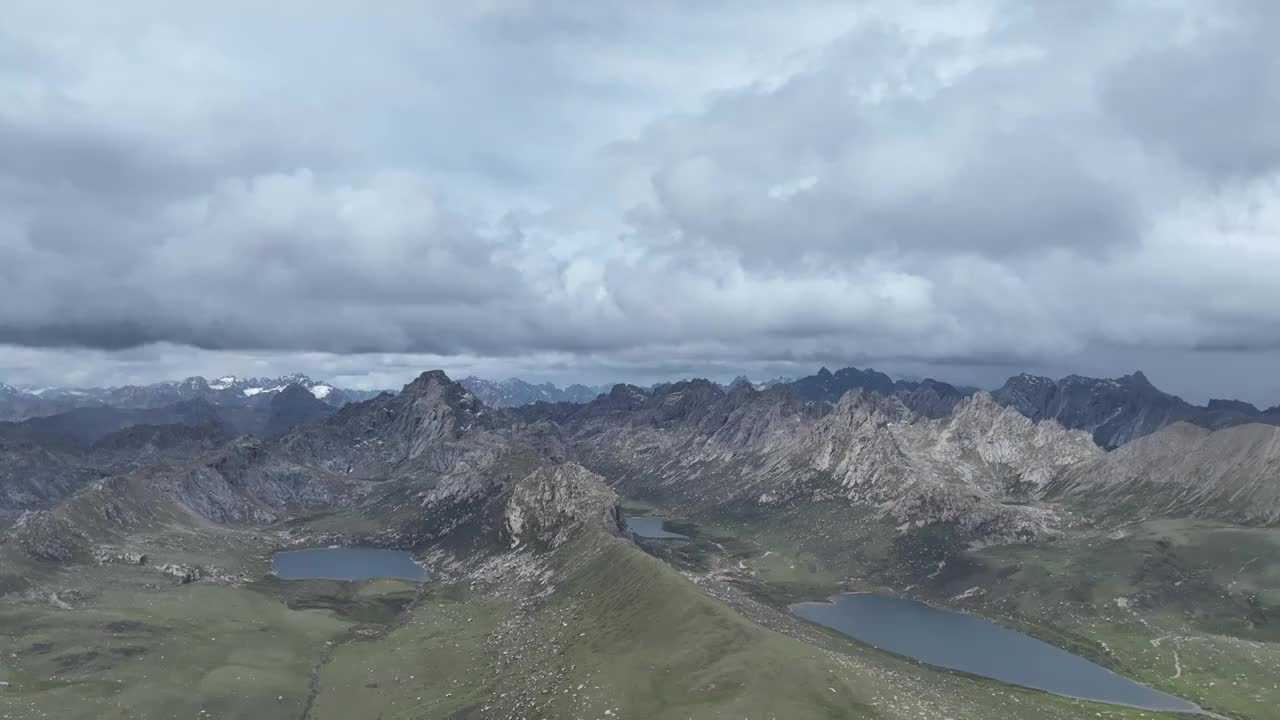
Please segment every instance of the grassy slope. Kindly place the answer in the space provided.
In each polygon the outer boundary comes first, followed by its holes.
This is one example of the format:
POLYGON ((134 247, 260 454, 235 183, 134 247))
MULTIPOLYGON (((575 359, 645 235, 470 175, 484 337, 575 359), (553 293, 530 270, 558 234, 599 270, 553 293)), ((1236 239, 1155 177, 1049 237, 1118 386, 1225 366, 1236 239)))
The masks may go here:
MULTIPOLYGON (((217 717, 277 717, 299 711, 305 701, 311 667, 326 641, 339 637, 349 625, 325 610, 292 610, 275 598, 249 590, 203 584, 175 586, 156 591, 103 578, 110 586, 87 607, 73 611, 0 606, 0 650, 8 660, 0 675, 12 685, 0 694, 0 716, 66 718, 151 718, 196 717, 203 710, 217 717)), ((137 569, 116 568, 115 573, 142 573, 137 569)))
POLYGON ((1238 718, 1280 719, 1280 530, 1240 528, 1194 521, 1156 520, 1124 527, 1121 534, 1080 531, 1060 541, 1037 546, 1009 545, 956 555, 947 555, 944 541, 893 542, 893 530, 832 503, 795 507, 766 517, 699 517, 702 544, 667 551, 677 563, 712 540, 731 554, 726 565, 737 570, 735 581, 758 597, 780 604, 797 599, 817 599, 840 590, 883 590, 979 613, 1028 632, 1158 688, 1238 718), (981 591, 964 601, 953 598, 976 586, 981 591))
POLYGON ((526 602, 477 595, 464 586, 438 586, 428 591, 403 624, 379 641, 342 644, 323 668, 313 718, 331 720, 361 716, 386 718, 649 718, 679 720, 691 718, 951 718, 955 720, 1001 718, 1156 718, 1159 714, 1081 703, 939 672, 826 635, 819 644, 808 643, 754 623, 657 560, 628 544, 612 543, 588 561, 565 569, 554 594, 544 601, 526 602))
MULTIPOLYGON (((150 569, 115 565, 61 571, 41 581, 77 609, 63 610, 44 603, 0 602, 0 682, 0 718, 301 717, 308 706, 311 718, 611 717, 698 718, 1153 718, 1156 714, 1071 701, 922 667, 812 628, 783 634, 757 624, 630 544, 598 541, 564 550, 555 594, 533 603, 525 593, 494 594, 460 585, 431 584, 420 599, 406 583, 283 582, 264 578, 240 588, 204 582, 182 586, 150 569)), ((988 550, 939 574, 935 592, 946 593, 980 576, 993 590, 973 609, 1059 634, 1060 643, 1094 653, 1107 642, 1112 663, 1143 679, 1168 675, 1168 652, 1177 648, 1185 682, 1217 689, 1206 694, 1183 693, 1256 719, 1270 717, 1263 708, 1274 696, 1263 683, 1274 642, 1246 643, 1140 609, 1131 618, 1101 599, 1132 590, 1112 578, 1131 573, 1110 549, 1093 558, 1070 545, 988 550), (1079 589, 1061 581, 1088 567, 1104 568, 1093 602, 1116 612, 1051 612, 1079 589)), ((679 568, 732 567, 742 585, 776 605, 789 599, 822 597, 867 568, 930 564, 931 545, 901 545, 872 520, 831 504, 791 515, 723 519, 696 528, 703 541, 653 545, 679 568)), ((200 562, 261 578, 269 546, 249 532, 161 532, 125 545, 151 553, 155 561, 200 562)), ((1214 577, 1265 598, 1273 597, 1277 574, 1265 544, 1193 533, 1174 545, 1182 562, 1200 552, 1223 568, 1242 546, 1265 556, 1242 570, 1234 564, 1214 577)), ((1159 547, 1134 533, 1133 548, 1159 547)), ((1144 563, 1150 576, 1165 564, 1144 563)), ((1187 687, 1155 683, 1179 693, 1187 687)))
POLYGON ((1251 718, 1280 718, 1280 530, 1245 529, 1200 522, 1163 520, 1129 526, 1119 535, 1081 534, 1066 542, 1039 547, 1012 546, 987 549, 977 554, 984 568, 972 581, 989 589, 979 606, 1029 625, 1049 626, 1079 641, 1083 652, 1149 684, 1195 700, 1222 713, 1251 718))
MULTIPOLYGON (((261 543, 254 544, 246 533, 207 534, 201 547, 187 531, 155 536, 141 546, 156 562, 210 562, 224 568, 249 571, 261 579, 241 587, 209 582, 182 584, 150 567, 118 565, 41 568, 41 598, 26 602, 12 596, 0 601, 0 680, 10 685, 0 689, 0 718, 138 718, 209 717, 232 718, 300 717, 310 694, 310 676, 329 642, 341 642, 359 630, 388 623, 414 598, 416 586, 400 582, 343 583, 323 581, 285 582, 262 576, 261 543)), ((15 557, 0 545, 0 564, 9 564, 15 557)))
POLYGON ((1150 718, 1156 715, 1069 701, 935 671, 827 635, 812 644, 757 625, 631 544, 609 542, 600 553, 566 552, 555 592, 541 600, 471 590, 467 585, 430 585, 419 598, 408 584, 390 581, 364 583, 257 581, 241 588, 207 583, 175 585, 145 567, 112 566, 76 569, 58 580, 77 609, 63 610, 44 604, 0 604, 0 679, 11 684, 0 692, 0 716, 66 718, 283 717, 339 718, 593 717, 670 718, 1040 718, 1150 718), (97 595, 79 594, 76 588, 96 588, 97 595))

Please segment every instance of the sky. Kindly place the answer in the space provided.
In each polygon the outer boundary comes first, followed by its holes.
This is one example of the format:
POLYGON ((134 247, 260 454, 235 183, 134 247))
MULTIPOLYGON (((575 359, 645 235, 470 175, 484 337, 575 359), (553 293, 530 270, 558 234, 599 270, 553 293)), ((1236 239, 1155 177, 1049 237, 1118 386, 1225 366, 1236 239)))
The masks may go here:
POLYGON ((203 375, 306 373, 358 388, 396 387, 425 369, 556 382, 647 382, 689 376, 768 378, 852 365, 989 387, 1018 372, 1112 376, 1143 369, 1156 385, 1199 402, 1214 396, 1280 404, 1280 53, 1280 5, 1269 0, 962 2, 575 1, 178 3, 9 0, 0 29, 0 383, 115 385, 203 375))

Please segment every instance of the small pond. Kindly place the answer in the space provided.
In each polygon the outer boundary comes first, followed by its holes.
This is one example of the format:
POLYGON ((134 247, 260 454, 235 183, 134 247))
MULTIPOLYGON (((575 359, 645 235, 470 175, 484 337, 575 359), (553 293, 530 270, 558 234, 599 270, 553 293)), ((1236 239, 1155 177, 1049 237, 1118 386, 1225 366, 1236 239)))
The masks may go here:
POLYGON ((1202 711, 1197 705, 1143 685, 1033 637, 996 624, 975 615, 942 610, 923 603, 869 593, 837 595, 824 603, 800 603, 790 607, 795 615, 833 629, 868 644, 933 665, 1070 697, 1152 710, 1194 713, 1202 711))
POLYGON ((331 547, 279 552, 272 556, 273 573, 283 579, 363 580, 377 578, 392 578, 420 582, 426 579, 426 572, 406 551, 353 547, 331 547))
POLYGON ((666 517, 650 516, 641 517, 626 517, 627 528, 637 536, 647 538, 670 539, 687 539, 686 535, 668 531, 664 528, 666 517))

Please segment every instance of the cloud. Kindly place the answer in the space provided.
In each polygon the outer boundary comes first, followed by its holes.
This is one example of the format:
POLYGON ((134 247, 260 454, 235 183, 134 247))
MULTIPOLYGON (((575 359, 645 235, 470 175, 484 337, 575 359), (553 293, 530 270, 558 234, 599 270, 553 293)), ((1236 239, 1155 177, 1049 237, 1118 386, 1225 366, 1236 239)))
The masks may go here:
POLYGON ((1272 2, 1225 3, 1216 21, 1189 32, 1191 36, 1144 49, 1128 62, 1103 75, 1103 104, 1129 131, 1157 152, 1169 152, 1195 171, 1212 179, 1246 179, 1272 174, 1280 165, 1280 60, 1272 49, 1275 28, 1280 27, 1280 12, 1272 2))
POLYGON ((152 351, 158 369, 176 355, 254 365, 267 355, 342 370, 389 355, 467 367, 645 375, 643 368, 783 368, 821 362, 965 367, 1050 366, 1069 358, 1130 363, 1134 352, 1269 352, 1280 339, 1280 293, 1267 270, 1280 266, 1280 123, 1280 67, 1270 49, 1280 18, 1270 3, 1241 1, 1212 6, 975 2, 964 4, 834 3, 793 12, 771 3, 538 5, 510 2, 422 7, 275 6, 248 23, 237 9, 164 9, 125 4, 108 16, 81 16, 56 3, 20 4, 0 44, 0 343, 103 359, 152 351))

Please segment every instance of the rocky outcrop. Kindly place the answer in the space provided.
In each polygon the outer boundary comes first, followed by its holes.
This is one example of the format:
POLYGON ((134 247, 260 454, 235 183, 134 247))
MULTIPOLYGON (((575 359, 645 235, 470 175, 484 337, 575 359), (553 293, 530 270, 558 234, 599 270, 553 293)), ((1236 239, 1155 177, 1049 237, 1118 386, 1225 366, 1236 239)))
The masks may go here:
POLYGON ((1280 426, 1249 424, 1211 431, 1182 422, 1133 442, 1106 455, 1069 468, 1048 487, 1048 495, 1054 499, 1081 503, 1126 516, 1187 516, 1220 519, 1243 524, 1260 525, 1280 525, 1280 426))
POLYGON ((619 537, 626 532, 618 495, 610 489, 603 478, 574 463, 542 468, 516 483, 506 504, 503 519, 503 526, 513 548, 534 544, 555 549, 586 527, 596 527, 619 537))
POLYGON ((69 521, 62 515, 49 511, 29 511, 23 513, 8 531, 6 540, 13 542, 29 556, 35 559, 61 563, 82 560, 88 556, 89 548, 88 539, 69 521))
POLYGON ((148 556, 142 553, 127 551, 123 551, 109 547, 99 546, 93 548, 92 553, 93 560, 98 564, 120 564, 141 566, 147 564, 148 556))
POLYGON ((174 578, 181 584, 188 584, 199 580, 204 576, 200 567, 180 564, 164 564, 156 567, 159 572, 174 578))

